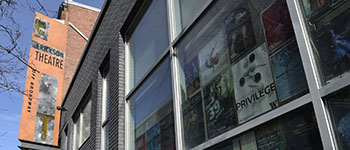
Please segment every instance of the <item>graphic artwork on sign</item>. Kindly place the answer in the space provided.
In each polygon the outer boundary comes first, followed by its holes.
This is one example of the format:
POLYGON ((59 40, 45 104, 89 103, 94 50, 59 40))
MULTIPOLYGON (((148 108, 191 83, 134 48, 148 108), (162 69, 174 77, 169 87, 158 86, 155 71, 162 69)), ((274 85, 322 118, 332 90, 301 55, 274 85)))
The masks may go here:
POLYGON ((34 141, 37 142, 48 144, 52 144, 53 140, 53 133, 55 114, 56 99, 57 93, 58 79, 55 77, 42 73, 41 75, 39 92, 38 99, 37 113, 35 126, 34 141))
POLYGON ((34 36, 35 36, 42 39, 47 41, 48 39, 49 23, 48 21, 42 19, 37 17, 35 20, 34 29, 34 36))

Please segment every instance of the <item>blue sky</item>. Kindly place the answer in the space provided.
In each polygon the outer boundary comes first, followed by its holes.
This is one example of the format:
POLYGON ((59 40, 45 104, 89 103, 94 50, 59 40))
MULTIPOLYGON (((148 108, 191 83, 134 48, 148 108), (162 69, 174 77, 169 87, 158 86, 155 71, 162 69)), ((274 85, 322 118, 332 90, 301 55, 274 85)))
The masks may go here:
MULTIPOLYGON (((23 95, 16 93, 12 93, 4 92, 0 94, 0 150, 11 150, 18 149, 17 146, 21 144, 18 140, 18 134, 20 119, 21 111, 22 107, 23 95)), ((31 37, 32 33, 34 17, 33 13, 29 11, 29 9, 24 6, 18 9, 14 14, 15 18, 19 23, 23 32, 23 34, 20 40, 22 47, 28 50, 30 46, 31 37)), ((47 10, 51 10, 56 11, 58 10, 59 6, 64 0, 40 0, 47 10)), ((89 5, 97 8, 101 8, 103 6, 104 0, 74 0, 74 1, 89 5)), ((25 79, 26 71, 23 72, 22 88, 23 90, 25 79)), ((14 0, 24 4, 26 4, 26 0, 14 0)), ((3 35, 0 35, 0 42, 5 40, 4 39, 3 35)), ((35 4, 35 0, 28 0, 29 3, 35 4)), ((48 17, 56 17, 56 14, 52 13, 48 17)))

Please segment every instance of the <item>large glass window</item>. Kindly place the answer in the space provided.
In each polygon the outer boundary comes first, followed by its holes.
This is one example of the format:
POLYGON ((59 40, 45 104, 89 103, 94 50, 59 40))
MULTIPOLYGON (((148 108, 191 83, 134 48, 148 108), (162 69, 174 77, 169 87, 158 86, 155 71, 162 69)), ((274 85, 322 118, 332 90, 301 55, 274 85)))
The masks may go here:
POLYGON ((132 33, 129 42, 130 49, 131 59, 128 65, 130 69, 130 76, 129 85, 132 87, 137 83, 154 64, 159 60, 161 55, 165 52, 166 48, 169 46, 169 42, 167 10, 166 0, 152 0, 152 2, 132 33))
POLYGON ((172 89, 170 61, 170 57, 166 57, 149 76, 137 89, 131 96, 128 100, 129 107, 132 114, 133 133, 129 133, 130 136, 135 136, 131 138, 134 142, 131 143, 131 148, 136 150, 149 149, 155 150, 162 149, 172 150, 175 149, 174 113, 173 110, 172 89))
POLYGON ((350 97, 350 87, 348 87, 340 91, 325 98, 326 102, 328 105, 330 114, 331 122, 332 122, 335 136, 338 145, 338 149, 343 150, 345 150, 350 149, 350 97))
POLYGON ((237 0, 231 1, 217 0, 181 40, 176 46, 180 65, 179 67, 182 97, 183 124, 186 148, 190 148, 221 134, 260 115, 302 95, 308 91, 306 79, 292 25, 287 5, 285 0, 269 0, 265 1, 255 0, 237 0))
POLYGON ((194 18, 199 16, 200 12, 206 5, 210 0, 173 0, 174 14, 175 21, 174 25, 175 31, 175 36, 176 36, 184 29, 189 26, 189 24, 196 19, 194 18))
POLYGON ((319 69, 319 75, 323 84, 327 84, 345 75, 349 75, 350 69, 350 5, 350 1, 346 0, 300 0, 304 13, 307 28, 311 39, 310 42, 314 52, 315 60, 319 69))
POLYGON ((79 149, 79 148, 86 140, 90 135, 91 121, 91 100, 89 100, 88 103, 75 114, 76 118, 75 120, 74 118, 74 149, 79 149))
POLYGON ((295 150, 300 149, 317 150, 321 150, 323 149, 320 136, 317 125, 316 119, 311 105, 307 105, 283 116, 268 122, 240 135, 227 140, 212 147, 208 149, 211 150, 273 150, 295 150))

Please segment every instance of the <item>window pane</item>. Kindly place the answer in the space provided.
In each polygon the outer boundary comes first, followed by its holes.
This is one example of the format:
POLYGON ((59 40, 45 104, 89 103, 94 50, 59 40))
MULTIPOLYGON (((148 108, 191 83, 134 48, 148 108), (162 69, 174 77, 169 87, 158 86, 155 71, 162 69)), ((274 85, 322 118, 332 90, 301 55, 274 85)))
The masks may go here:
POLYGON ((171 58, 167 57, 137 90, 131 97, 128 102, 130 106, 133 118, 134 128, 134 135, 135 145, 133 146, 136 150, 141 149, 175 149, 175 142, 174 123, 173 110, 172 93, 171 74, 170 59, 171 58))
POLYGON ((290 150, 306 149, 311 150, 322 150, 323 148, 315 116, 313 110, 312 106, 313 105, 309 104, 298 109, 283 116, 268 122, 238 136, 225 141, 208 149, 211 150, 224 150, 228 149, 233 150, 277 150, 275 149, 290 150))
POLYGON ((75 131, 74 139, 75 137, 74 142, 74 147, 75 145, 74 149, 78 149, 80 146, 81 141, 80 143, 81 136, 80 133, 80 125, 81 127, 80 122, 80 116, 77 120, 77 121, 74 125, 74 133, 75 131))
POLYGON ((131 69, 131 73, 133 76, 130 86, 132 86, 138 82, 150 68, 159 59, 161 54, 165 51, 169 44, 168 26, 166 0, 153 0, 149 7, 134 31, 132 32, 131 38, 129 42, 131 50, 132 59, 131 62, 134 65, 130 65, 131 69))
POLYGON ((210 0, 174 0, 173 2, 175 21, 175 36, 176 36, 192 22, 195 17, 199 16, 200 12, 200 11, 205 5, 208 1, 212 1, 210 0))
POLYGON ((322 84, 327 84, 340 77, 344 75, 349 75, 350 69, 350 5, 350 1, 346 0, 314 1, 304 0, 300 0, 301 2, 308 31, 311 38, 310 42, 314 52, 315 57, 321 78, 322 84))
POLYGON ((82 141, 84 142, 90 135, 90 131, 91 115, 91 100, 89 100, 88 104, 86 106, 83 111, 83 119, 82 134, 82 141))
POLYGON ((306 79, 288 10, 286 0, 269 0, 265 1, 255 0, 250 1, 242 0, 227 1, 223 0, 217 0, 196 24, 176 46, 180 63, 179 67, 182 96, 183 123, 186 147, 192 147, 229 130, 283 104, 304 94, 308 91, 306 79), (185 137, 189 134, 193 137, 185 137))
POLYGON ((332 122, 335 135, 337 141, 338 147, 341 150, 346 150, 350 149, 350 125, 349 127, 350 121, 350 87, 347 87, 341 91, 330 96, 325 99, 328 104, 330 115, 331 120, 332 122))
POLYGON ((101 122, 102 124, 105 120, 106 121, 108 115, 108 111, 109 107, 108 109, 109 97, 109 72, 107 71, 105 71, 103 76, 102 83, 102 111, 101 122))

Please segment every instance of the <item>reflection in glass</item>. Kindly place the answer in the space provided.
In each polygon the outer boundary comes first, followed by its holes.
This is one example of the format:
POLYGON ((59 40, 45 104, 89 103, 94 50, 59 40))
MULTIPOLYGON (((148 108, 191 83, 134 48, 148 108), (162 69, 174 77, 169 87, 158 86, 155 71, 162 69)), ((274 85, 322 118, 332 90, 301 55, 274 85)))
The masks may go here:
POLYGON ((251 1, 241 0, 228 1, 222 0, 216 0, 206 11, 196 23, 176 45, 179 62, 180 84, 182 100, 183 124, 185 139, 185 147, 190 148, 219 135, 229 130, 281 105, 280 103, 294 98, 303 94, 307 91, 306 80, 299 53, 298 45, 295 41, 294 32, 285 0, 271 0, 263 1, 255 0, 251 1), (199 137, 195 140, 185 136, 192 135, 199 137), (187 130, 187 128, 195 128, 195 130, 187 130), (294 59, 289 58, 292 54, 294 59), (280 64, 276 66, 276 61, 280 64))
POLYGON ((174 0, 173 3, 174 8, 175 28, 175 37, 184 29, 190 24, 193 19, 200 14, 200 10, 204 7, 207 2, 212 0, 174 0))
POLYGON ((333 127, 336 139, 337 139, 338 148, 341 150, 345 150, 350 149, 350 125, 349 127, 350 121, 350 87, 348 87, 337 93, 331 95, 326 98, 330 112, 330 116, 332 120, 333 127))
POLYGON ((350 1, 345 0, 319 1, 313 1, 301 0, 304 9, 304 16, 307 22, 306 24, 311 38, 310 42, 312 47, 314 51, 315 58, 319 69, 321 79, 323 84, 327 84, 340 77, 350 72, 350 5, 350 1))
POLYGON ((131 97, 128 101, 131 109, 134 128, 134 137, 135 142, 133 146, 136 150, 140 149, 154 149, 152 150, 168 149, 170 150, 175 149, 175 139, 174 124, 173 109, 172 92, 170 58, 166 57, 162 62, 150 76, 140 86, 131 97))
POLYGON ((138 24, 133 32, 129 41, 130 47, 130 52, 132 56, 132 61, 133 65, 131 65, 131 73, 133 76, 131 86, 132 86, 138 82, 150 68, 159 59, 161 54, 165 51, 169 44, 168 26, 166 0, 153 0, 146 12, 138 24))
POLYGON ((82 144, 90 135, 90 131, 91 115, 91 100, 89 100, 88 104, 86 106, 83 111, 83 116, 82 120, 83 118, 82 134, 82 144))

